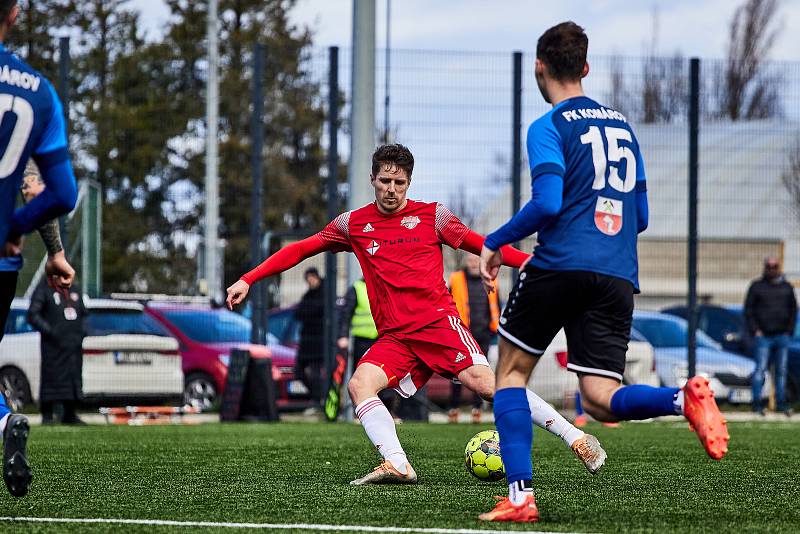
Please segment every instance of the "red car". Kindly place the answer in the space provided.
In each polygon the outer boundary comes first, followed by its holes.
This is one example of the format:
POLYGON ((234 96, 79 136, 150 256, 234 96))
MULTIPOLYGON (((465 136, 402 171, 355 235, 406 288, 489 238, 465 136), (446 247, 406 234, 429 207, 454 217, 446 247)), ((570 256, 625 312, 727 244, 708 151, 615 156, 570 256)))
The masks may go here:
POLYGON ((205 410, 210 409, 222 396, 226 383, 230 350, 237 348, 248 350, 255 357, 272 357, 273 375, 278 391, 278 409, 300 408, 307 404, 305 387, 294 378, 297 332, 292 309, 287 309, 270 312, 269 323, 269 346, 250 344, 251 324, 249 319, 223 308, 216 308, 205 305, 171 303, 151 301, 146 305, 145 311, 166 327, 179 340, 184 378, 183 403, 205 410))

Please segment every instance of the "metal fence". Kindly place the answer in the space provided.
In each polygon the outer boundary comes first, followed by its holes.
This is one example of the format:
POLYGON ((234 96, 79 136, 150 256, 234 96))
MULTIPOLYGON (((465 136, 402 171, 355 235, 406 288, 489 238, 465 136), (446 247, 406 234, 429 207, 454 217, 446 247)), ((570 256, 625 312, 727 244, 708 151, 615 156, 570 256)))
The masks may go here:
MULTIPOLYGON (((741 305, 750 281, 760 276, 762 258, 771 254, 780 258, 790 281, 800 280, 800 91, 800 63, 770 63, 765 70, 769 103, 752 118, 726 119, 723 87, 725 62, 717 60, 700 61, 697 230, 697 296, 701 304, 741 305)), ((524 147, 520 167, 514 167, 514 56, 510 53, 452 52, 417 50, 392 50, 387 87, 385 53, 376 53, 376 141, 384 137, 411 147, 416 161, 410 197, 442 202, 479 233, 490 233, 514 213, 513 182, 517 181, 521 195, 516 201, 524 204, 531 194, 524 147)), ((647 171, 651 226, 639 239, 641 291, 636 308, 647 311, 685 305, 688 297, 689 213, 689 60, 681 57, 590 57, 591 72, 585 82, 586 94, 627 115, 640 142, 647 171)), ((273 282, 269 306, 283 310, 299 302, 306 288, 302 277, 306 267, 312 265, 325 272, 322 256, 305 262, 273 282)), ((533 53, 522 55, 521 139, 528 125, 547 110, 533 79, 533 53)), ((310 78, 318 84, 317 104, 328 110, 330 51, 314 49, 304 64, 310 78)), ((740 332, 713 327, 701 308, 698 325, 732 351, 748 352, 749 348, 737 338, 740 332)), ((342 104, 339 117, 349 117, 350 50, 339 50, 338 75, 342 104)), ((272 234, 274 247, 321 228, 291 228, 275 226, 261 230, 272 234)), ((282 202, 282 189, 265 174, 264 206, 282 202)), ((350 154, 347 120, 341 123, 338 150, 342 171, 350 154)), ((564 387, 545 396, 568 405, 575 377, 564 379, 564 387)), ((340 296, 347 290, 345 260, 337 258, 335 293, 340 296)), ((445 249, 445 277, 462 265, 464 254, 445 249)), ((753 362, 744 371, 722 386, 727 390, 746 389, 753 362)), ((189 174, 200 167, 185 167, 186 160, 168 159, 162 171, 189 174)), ((556 383, 566 371, 557 366, 537 371, 543 381, 556 383)), ((202 233, 198 227, 176 237, 192 244, 185 249, 193 253, 202 233)), ((182 211, 203 209, 191 192, 178 205, 182 211)), ((672 382, 682 380, 688 372, 685 363, 669 370, 672 382)), ((510 269, 503 272, 500 295, 504 299, 512 282, 510 269)), ((185 135, 183 147, 199 145, 196 127, 185 135)), ((800 392, 800 373, 790 378, 790 387, 800 392)), ((337 200, 346 198, 347 186, 338 184, 337 200)), ((322 137, 323 148, 331 145, 327 126, 322 137)), ((520 246, 531 251, 535 240, 526 239, 520 246)), ((800 360, 800 340, 796 342, 793 358, 800 360)), ((746 394, 731 393, 732 400, 746 400, 746 394)), ((712 373, 700 360, 697 371, 712 373)), ((330 170, 321 167, 319 177, 322 181, 330 170)), ((741 314, 734 310, 730 329, 741 314)), ((365 179, 355 186, 368 187, 365 179)), ((326 203, 324 193, 317 202, 326 203)))

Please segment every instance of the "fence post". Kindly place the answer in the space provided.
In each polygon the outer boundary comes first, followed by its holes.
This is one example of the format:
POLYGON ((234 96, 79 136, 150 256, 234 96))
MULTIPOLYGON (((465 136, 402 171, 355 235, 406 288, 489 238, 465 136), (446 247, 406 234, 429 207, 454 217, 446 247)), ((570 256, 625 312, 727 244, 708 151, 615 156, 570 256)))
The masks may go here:
MULTIPOLYGON (((513 55, 512 130, 511 173, 510 175, 512 196, 511 202, 512 210, 511 217, 520 211, 521 195, 520 178, 521 156, 521 129, 522 85, 522 67, 523 53, 517 50, 513 55)), ((519 242, 512 244, 519 249, 519 242)))
MULTIPOLYGON (((333 220, 337 215, 339 210, 338 195, 338 127, 339 105, 338 74, 338 47, 332 45, 329 49, 328 108, 328 126, 329 142, 327 158, 327 210, 328 220, 333 220)), ((335 257, 328 251, 325 256, 325 310, 324 317, 325 337, 325 365, 329 381, 335 358, 336 324, 335 320, 337 271, 335 257)), ((326 383, 326 392, 331 385, 326 383)))
POLYGON ((696 375, 696 333, 698 321, 697 314, 697 262, 698 233, 697 222, 698 198, 698 155, 699 117, 699 80, 700 62, 699 58, 690 59, 689 129, 688 210, 688 294, 687 311, 688 333, 687 345, 688 351, 688 379, 696 375))
MULTIPOLYGON (((253 50, 253 71, 252 100, 253 108, 251 126, 251 136, 252 150, 251 157, 253 188, 251 200, 250 246, 252 267, 258 265, 262 259, 261 248, 262 193, 263 186, 262 171, 263 127, 262 121, 263 109, 262 87, 263 73, 264 49, 262 43, 255 43, 253 50)), ((255 344, 266 344, 265 305, 262 288, 259 287, 252 296, 252 319, 251 342, 255 344)))
MULTIPOLYGON (((70 87, 69 81, 70 61, 70 37, 59 37, 59 71, 58 90, 64 113, 64 118, 67 132, 69 132, 70 87)), ((66 214, 60 218, 60 232, 63 247, 65 251, 69 251, 69 237, 67 225, 68 219, 66 214)))

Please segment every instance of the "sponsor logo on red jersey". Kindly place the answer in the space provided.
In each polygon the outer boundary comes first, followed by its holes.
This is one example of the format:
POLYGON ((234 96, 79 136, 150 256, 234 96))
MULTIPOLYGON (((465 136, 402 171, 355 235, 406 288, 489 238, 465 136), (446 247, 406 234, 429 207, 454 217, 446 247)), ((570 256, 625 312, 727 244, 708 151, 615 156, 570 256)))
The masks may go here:
POLYGON ((369 245, 366 249, 369 254, 373 255, 377 252, 380 247, 380 245, 374 240, 372 240, 369 245))
POLYGON ((413 229, 421 222, 419 217, 415 216, 408 216, 403 218, 400 225, 410 230, 413 229))

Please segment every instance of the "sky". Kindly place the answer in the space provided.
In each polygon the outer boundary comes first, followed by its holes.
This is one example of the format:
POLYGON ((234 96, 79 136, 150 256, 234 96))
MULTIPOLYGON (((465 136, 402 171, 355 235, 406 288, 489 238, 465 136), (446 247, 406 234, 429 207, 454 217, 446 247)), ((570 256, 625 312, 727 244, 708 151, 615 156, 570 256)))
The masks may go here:
MULTIPOLYGON (((392 0, 391 5, 391 46, 395 48, 449 50, 490 51, 534 50, 536 38, 547 28, 558 22, 571 19, 585 27, 590 39, 590 54, 641 56, 652 40, 654 11, 658 20, 657 50, 665 55, 680 50, 684 55, 711 58, 724 58, 729 22, 740 1, 729 0, 561 0, 557 2, 534 0, 392 0)), ((293 22, 314 28, 316 45, 349 47, 352 33, 352 0, 299 0, 293 12, 293 22)), ((780 13, 783 29, 773 49, 772 59, 799 60, 800 0, 782 0, 780 13)), ((167 20, 168 12, 162 0, 132 0, 132 4, 141 7, 144 24, 148 31, 157 32, 167 20)), ((377 47, 382 48, 385 42, 386 0, 377 0, 377 47)))

